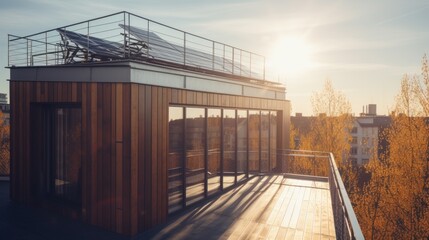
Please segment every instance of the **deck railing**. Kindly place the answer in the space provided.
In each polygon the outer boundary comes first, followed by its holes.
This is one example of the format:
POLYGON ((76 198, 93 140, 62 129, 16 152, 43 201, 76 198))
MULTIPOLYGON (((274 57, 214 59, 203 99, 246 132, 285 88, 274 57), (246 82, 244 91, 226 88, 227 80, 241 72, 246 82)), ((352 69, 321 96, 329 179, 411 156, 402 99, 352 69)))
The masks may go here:
POLYGON ((129 59, 159 63, 164 63, 187 67, 191 69, 220 73, 260 80, 265 80, 265 57, 261 55, 202 37, 166 25, 128 12, 123 11, 113 14, 61 27, 22 37, 8 34, 8 66, 42 66, 78 63, 129 59))
POLYGON ((279 154, 281 157, 283 167, 282 171, 287 174, 294 174, 315 176, 325 178, 329 183, 332 206, 334 218, 336 235, 337 239, 364 239, 364 237, 354 211, 343 182, 334 157, 332 153, 315 151, 291 150, 282 150, 279 154))

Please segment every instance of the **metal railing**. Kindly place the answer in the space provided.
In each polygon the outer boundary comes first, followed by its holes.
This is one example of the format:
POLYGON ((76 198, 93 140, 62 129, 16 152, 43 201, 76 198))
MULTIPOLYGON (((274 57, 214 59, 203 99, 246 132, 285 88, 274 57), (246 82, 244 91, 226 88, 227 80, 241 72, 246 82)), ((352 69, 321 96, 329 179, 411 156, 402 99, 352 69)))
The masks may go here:
POLYGON ((265 80, 265 57, 251 52, 189 33, 131 13, 123 11, 113 14, 77 23, 22 37, 8 34, 8 67, 29 66, 42 66, 101 61, 109 61, 125 59, 171 63, 193 69, 210 71, 261 80, 265 80), (118 58, 104 58, 96 55, 93 50, 101 45, 94 45, 94 40, 115 47, 114 52, 118 58), (64 37, 64 33, 72 33, 78 36, 87 38, 77 44, 64 37), (131 33, 133 28, 147 33, 147 39, 139 39, 131 33), (164 51, 155 57, 149 55, 155 49, 160 49, 164 51), (179 51, 181 56, 167 56, 178 53, 179 51))
POLYGON ((335 159, 332 153, 316 151, 290 150, 289 149, 280 151, 279 156, 280 154, 283 165, 282 173, 286 173, 301 174, 327 178, 329 185, 333 212, 335 225, 336 237, 338 239, 364 239, 364 237, 346 190, 339 171, 337 167, 335 159))

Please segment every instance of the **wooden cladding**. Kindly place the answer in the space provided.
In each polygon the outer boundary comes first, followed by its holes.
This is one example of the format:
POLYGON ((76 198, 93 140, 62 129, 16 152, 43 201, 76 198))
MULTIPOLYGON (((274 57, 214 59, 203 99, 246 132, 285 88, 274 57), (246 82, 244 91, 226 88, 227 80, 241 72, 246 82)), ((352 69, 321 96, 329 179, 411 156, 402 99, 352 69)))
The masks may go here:
POLYGON ((35 143, 43 132, 32 129, 36 125, 31 123, 36 120, 30 113, 33 104, 75 104, 81 108, 82 120, 82 201, 81 212, 75 213, 85 222, 103 227, 110 230, 125 234, 132 235, 166 221, 168 213, 168 175, 167 171, 168 145, 168 113, 169 105, 173 104, 209 107, 256 109, 260 110, 267 109, 282 112, 280 117, 283 126, 278 126, 283 136, 277 136, 280 146, 284 149, 288 144, 289 101, 285 101, 208 93, 129 83, 38 82, 10 81, 11 111, 11 198, 15 201, 30 205, 37 205, 40 196, 32 191, 35 180, 32 165, 39 160, 35 158, 39 155, 33 153, 35 143))

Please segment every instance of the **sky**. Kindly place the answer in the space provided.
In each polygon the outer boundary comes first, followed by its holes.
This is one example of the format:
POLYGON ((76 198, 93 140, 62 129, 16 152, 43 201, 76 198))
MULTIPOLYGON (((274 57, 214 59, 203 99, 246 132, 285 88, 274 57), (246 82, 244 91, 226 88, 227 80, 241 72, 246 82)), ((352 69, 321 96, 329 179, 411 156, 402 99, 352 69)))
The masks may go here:
MULTIPOLYGON (((404 74, 420 75, 422 57, 429 52, 429 1, 404 0, 352 1, 308 0, 255 0, 251 1, 227 0, 210 1, 206 0, 165 1, 127 0, 90 1, 86 0, 63 1, 47 0, 0 0, 0 66, 7 66, 8 47, 7 42, 7 34, 24 36, 121 11, 127 11, 188 32, 266 56, 270 79, 282 83, 286 86, 286 98, 292 102, 292 114, 299 112, 305 115, 312 115, 311 97, 314 93, 322 90, 324 82, 329 79, 333 84, 335 89, 344 93, 352 104, 352 112, 357 116, 362 110, 362 105, 377 104, 377 113, 386 115, 393 110, 395 96, 399 92, 400 82, 404 74)), ((0 68, 0 92, 9 93, 9 69, 0 68)))

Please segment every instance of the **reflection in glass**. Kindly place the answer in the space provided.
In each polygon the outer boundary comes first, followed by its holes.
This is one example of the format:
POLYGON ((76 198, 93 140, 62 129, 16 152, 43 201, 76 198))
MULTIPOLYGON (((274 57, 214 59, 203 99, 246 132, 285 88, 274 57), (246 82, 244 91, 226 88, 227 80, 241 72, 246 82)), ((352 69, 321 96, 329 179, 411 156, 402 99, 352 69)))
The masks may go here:
POLYGON ((208 152, 207 156, 208 158, 207 176, 208 186, 208 195, 212 194, 220 190, 221 163, 221 119, 221 109, 208 109, 207 126, 207 144, 208 152))
POLYGON ((168 195, 169 213, 175 212, 183 207, 183 152, 184 148, 183 141, 183 130, 184 126, 183 117, 183 107, 169 107, 169 144, 168 167, 168 195))
POLYGON ((260 113, 259 111, 255 111, 251 110, 253 111, 249 111, 249 115, 248 122, 249 126, 248 127, 249 155, 249 160, 248 164, 249 168, 249 175, 253 175, 254 174, 259 173, 259 157, 260 140, 259 142, 260 134, 260 130, 259 132, 260 124, 260 113))
POLYGON ((81 141, 81 108, 55 108, 52 112, 52 122, 51 126, 52 142, 52 158, 50 164, 50 185, 48 189, 49 193, 69 203, 80 205, 82 200, 81 193, 81 141))
POLYGON ((201 108, 186 108, 185 136, 186 150, 186 206, 204 198, 205 169, 204 153, 205 149, 205 109, 201 108))
POLYGON ((235 110, 223 110, 223 121, 224 119, 223 126, 223 152, 224 150, 223 159, 223 187, 225 188, 234 184, 235 180, 236 158, 235 154, 236 152, 236 123, 235 110))
POLYGON ((269 112, 267 111, 261 111, 261 137, 260 141, 261 147, 261 164, 261 172, 265 172, 264 173, 268 172, 269 168, 269 126, 269 112))
POLYGON ((245 178, 246 177, 247 167, 247 111, 245 110, 238 110, 237 113, 237 181, 239 181, 245 178))
POLYGON ((270 167, 271 171, 274 171, 276 168, 277 170, 277 112, 273 111, 271 111, 270 114, 270 167))

